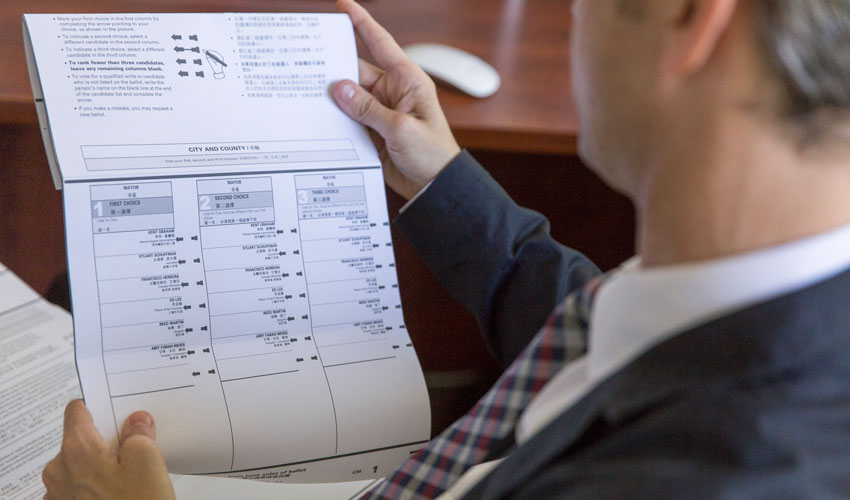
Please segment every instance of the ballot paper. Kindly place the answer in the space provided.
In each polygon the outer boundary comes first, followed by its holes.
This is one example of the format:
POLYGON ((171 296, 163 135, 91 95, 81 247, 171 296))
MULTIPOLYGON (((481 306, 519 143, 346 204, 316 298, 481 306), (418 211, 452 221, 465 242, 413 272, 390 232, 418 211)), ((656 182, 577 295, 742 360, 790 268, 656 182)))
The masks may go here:
MULTIPOLYGON (((71 315, 63 309, 42 299, 28 286, 0 263, 0 498, 7 500, 41 500, 46 492, 41 481, 41 472, 47 462, 59 452, 62 440, 64 408, 68 402, 81 396, 75 367, 72 339, 73 333, 71 315)), ((178 500, 231 500, 235 498, 250 500, 355 500, 379 480, 370 480, 314 484, 277 484, 202 476, 171 475, 178 500)))
POLYGON ((148 410, 157 421, 158 440, 171 473, 216 475, 285 482, 351 481, 382 477, 429 440, 430 414, 424 379, 402 315, 380 160, 366 130, 342 114, 329 97, 329 85, 343 78, 358 80, 355 38, 348 16, 336 14, 183 14, 24 15, 23 22, 32 86, 51 171, 63 194, 77 366, 85 401, 102 436, 115 444, 124 419, 135 410, 148 410))

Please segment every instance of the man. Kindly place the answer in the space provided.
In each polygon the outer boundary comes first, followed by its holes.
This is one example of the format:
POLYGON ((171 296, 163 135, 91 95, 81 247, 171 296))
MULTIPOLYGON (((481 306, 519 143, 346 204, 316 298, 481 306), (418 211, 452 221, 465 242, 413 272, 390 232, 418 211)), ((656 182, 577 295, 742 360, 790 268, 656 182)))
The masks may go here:
MULTIPOLYGON (((396 221, 450 291, 476 314, 494 351, 510 368, 493 390, 467 416, 370 494, 374 498, 523 498, 850 498, 850 140, 850 1, 839 0, 575 0, 571 47, 574 88, 581 125, 579 153, 609 184, 633 199, 638 219, 638 256, 600 281, 588 260, 550 240, 541 216, 516 207, 452 137, 436 99, 433 85, 365 11, 349 0, 340 0, 378 66, 361 63, 361 86, 344 80, 334 87, 333 95, 343 110, 375 131, 389 187, 412 200, 396 221), (529 382, 518 393, 514 379, 529 382)), ((80 401, 69 405, 62 453, 44 469, 49 498, 167 498, 171 493, 153 438, 153 422, 143 411, 130 416, 118 454, 105 448, 80 401)))

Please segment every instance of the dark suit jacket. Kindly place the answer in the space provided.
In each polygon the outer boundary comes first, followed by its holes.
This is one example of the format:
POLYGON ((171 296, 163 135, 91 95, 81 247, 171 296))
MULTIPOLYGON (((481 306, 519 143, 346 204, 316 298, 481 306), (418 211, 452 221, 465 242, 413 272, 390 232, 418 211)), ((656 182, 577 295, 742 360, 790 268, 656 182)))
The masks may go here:
MULTIPOLYGON (((524 445, 505 449, 508 458, 470 492, 466 499, 705 498, 821 499, 850 498, 850 274, 850 270, 802 290, 747 307, 685 331, 652 348, 598 386, 524 445)), ((465 151, 434 182, 428 190, 395 221, 448 290, 477 317, 488 343, 499 360, 507 365, 538 330, 550 311, 570 291, 598 272, 585 257, 552 241, 544 217, 516 206, 465 151)))

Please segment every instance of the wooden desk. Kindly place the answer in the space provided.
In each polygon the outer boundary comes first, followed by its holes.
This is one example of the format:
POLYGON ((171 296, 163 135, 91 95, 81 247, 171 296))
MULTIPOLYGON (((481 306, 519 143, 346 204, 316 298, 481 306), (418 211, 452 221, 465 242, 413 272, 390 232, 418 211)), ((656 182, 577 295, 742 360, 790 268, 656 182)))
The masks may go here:
MULTIPOLYGON (((495 66, 502 76, 503 86, 496 95, 484 100, 475 99, 451 90, 440 89, 440 99, 459 142, 465 147, 489 150, 570 154, 574 152, 577 124, 571 98, 568 67, 568 40, 569 2, 562 0, 368 0, 365 4, 375 17, 390 30, 402 44, 429 41, 451 44, 480 56, 495 66)), ((0 123, 34 123, 35 118, 23 51, 20 15, 24 12, 126 12, 259 11, 332 11, 335 4, 327 0, 141 0, 4 0, 0 12, 0 58, 5 69, 0 74, 0 123)))

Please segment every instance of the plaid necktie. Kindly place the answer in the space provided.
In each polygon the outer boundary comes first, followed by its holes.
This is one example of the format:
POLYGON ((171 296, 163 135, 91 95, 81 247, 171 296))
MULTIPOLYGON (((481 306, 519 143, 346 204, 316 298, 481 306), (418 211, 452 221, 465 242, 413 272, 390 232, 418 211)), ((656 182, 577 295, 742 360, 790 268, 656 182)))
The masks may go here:
POLYGON ((569 362, 583 355, 587 347, 587 328, 592 300, 602 281, 602 276, 597 276, 580 289, 569 295, 552 313, 543 327, 495 384, 475 405, 471 410, 403 463, 401 467, 363 496, 360 500, 399 500, 430 499, 440 495, 471 467, 480 463, 494 447, 512 433, 523 411, 543 386, 569 362))

